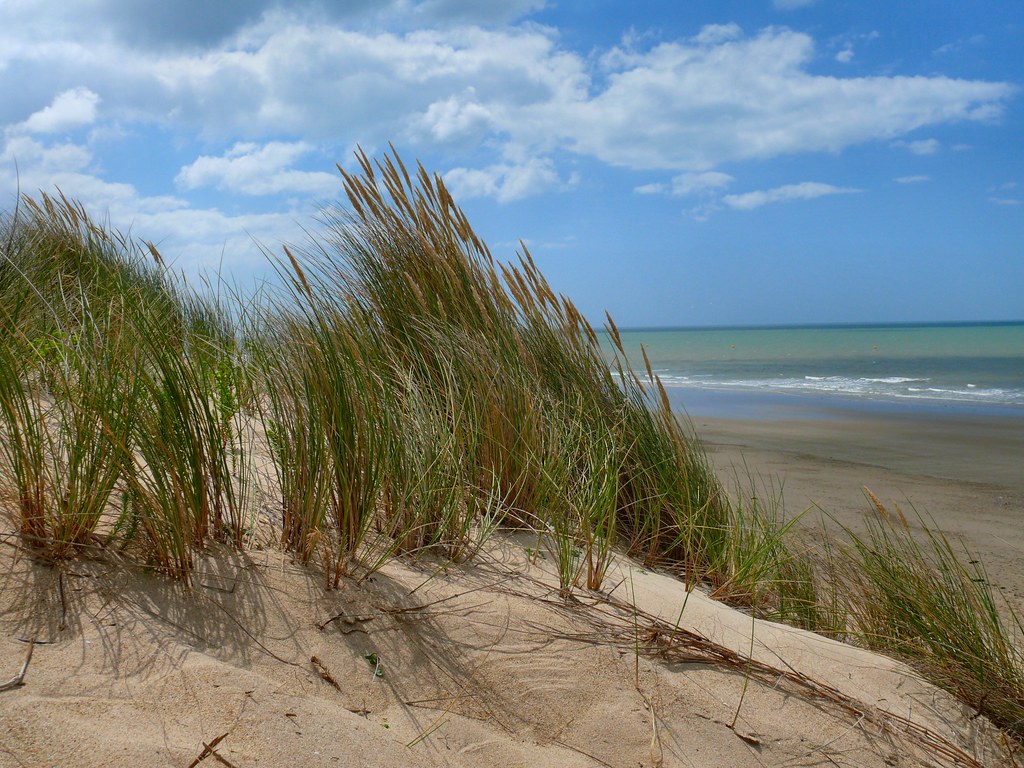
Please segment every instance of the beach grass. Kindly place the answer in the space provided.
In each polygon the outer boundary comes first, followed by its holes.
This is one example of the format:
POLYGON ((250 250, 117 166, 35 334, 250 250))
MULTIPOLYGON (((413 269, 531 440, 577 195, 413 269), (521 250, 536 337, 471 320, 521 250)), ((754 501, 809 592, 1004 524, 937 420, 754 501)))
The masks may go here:
POLYGON ((327 588, 370 575, 391 557, 434 557, 442 563, 468 561, 499 526, 532 530, 557 567, 561 596, 602 589, 614 551, 671 573, 757 615, 844 637, 900 657, 1020 737, 1024 672, 1011 627, 1001 623, 985 575, 935 531, 927 528, 923 545, 881 508, 866 538, 852 534, 820 558, 794 534, 795 520, 783 518, 780 494, 751 478, 731 497, 710 466, 699 440, 671 408, 667 393, 648 363, 639 373, 630 366, 613 319, 606 318, 610 352, 571 300, 553 291, 524 245, 515 263, 496 262, 440 179, 420 167, 411 174, 395 153, 376 162, 360 152, 358 173, 343 172, 348 205, 324 211, 320 239, 268 257, 280 280, 257 295, 187 282, 168 268, 157 249, 93 222, 79 204, 59 196, 24 201, 5 221, 0 236, 0 329, 9 341, 0 348, 0 505, 27 548, 52 561, 113 551, 188 582, 196 555, 215 541, 242 549, 261 526, 301 563, 320 568, 327 588), (259 457, 269 462, 271 481, 260 491, 259 457))
POLYGON ((867 489, 871 510, 863 535, 846 530, 846 540, 834 560, 833 579, 841 584, 852 639, 859 644, 905 660, 930 681, 947 690, 1019 738, 1024 736, 1024 654, 1020 645, 1022 624, 1013 607, 1005 603, 991 584, 982 562, 961 546, 956 545, 924 516, 915 512, 909 519, 897 505, 890 510, 867 489))

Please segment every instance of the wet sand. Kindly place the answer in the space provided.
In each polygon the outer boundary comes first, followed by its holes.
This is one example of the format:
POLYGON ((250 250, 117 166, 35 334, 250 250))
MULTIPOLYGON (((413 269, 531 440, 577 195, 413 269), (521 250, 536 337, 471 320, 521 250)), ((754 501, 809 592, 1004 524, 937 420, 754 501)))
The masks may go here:
POLYGON ((808 511, 805 520, 816 525, 821 518, 818 509, 826 510, 843 524, 858 530, 869 506, 863 490, 866 486, 887 505, 897 503, 906 513, 915 510, 932 517, 942 530, 960 537, 983 561, 992 580, 1005 588, 1004 593, 1018 606, 1024 607, 1024 416, 1017 411, 1000 414, 934 409, 822 408, 820 402, 804 405, 795 401, 758 410, 748 403, 743 415, 756 418, 727 418, 717 405, 711 416, 689 411, 695 428, 705 444, 710 458, 729 484, 753 471, 781 489, 787 515, 808 511))

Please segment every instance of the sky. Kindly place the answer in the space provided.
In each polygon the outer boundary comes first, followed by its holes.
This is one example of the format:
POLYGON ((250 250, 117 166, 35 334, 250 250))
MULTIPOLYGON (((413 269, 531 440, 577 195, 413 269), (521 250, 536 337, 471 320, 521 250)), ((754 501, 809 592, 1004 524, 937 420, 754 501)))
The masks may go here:
POLYGON ((190 275, 216 269, 243 285, 271 272, 264 251, 280 252, 282 242, 301 246, 318 231, 318 211, 343 199, 338 166, 355 170, 355 148, 381 158, 392 142, 404 160, 440 174, 498 260, 512 260, 524 241, 549 281, 597 323, 607 309, 622 327, 943 321, 1024 320, 1024 5, 1016 0, 508 0, 218 0, 4 0, 0 5, 0 209, 11 210, 19 194, 60 191, 81 202, 94 218, 157 245, 166 259, 190 275))

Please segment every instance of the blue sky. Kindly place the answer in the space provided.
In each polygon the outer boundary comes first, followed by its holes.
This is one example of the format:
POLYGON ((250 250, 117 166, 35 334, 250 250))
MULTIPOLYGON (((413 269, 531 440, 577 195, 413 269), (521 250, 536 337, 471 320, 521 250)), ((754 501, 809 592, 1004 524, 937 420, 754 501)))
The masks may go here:
POLYGON ((0 203, 10 210, 17 192, 62 189, 99 218, 158 244, 165 256, 190 273, 219 266, 241 283, 268 272, 261 249, 303 242, 320 208, 342 194, 335 162, 351 169, 356 144, 379 156, 391 140, 404 157, 441 174, 497 257, 511 259, 522 239, 553 284, 596 321, 607 308, 622 326, 1024 319, 1024 7, 1018 2, 823 0, 616 0, 314 0, 286 3, 263 0, 148 2, 141 0, 7 0, 0 7, 0 203))

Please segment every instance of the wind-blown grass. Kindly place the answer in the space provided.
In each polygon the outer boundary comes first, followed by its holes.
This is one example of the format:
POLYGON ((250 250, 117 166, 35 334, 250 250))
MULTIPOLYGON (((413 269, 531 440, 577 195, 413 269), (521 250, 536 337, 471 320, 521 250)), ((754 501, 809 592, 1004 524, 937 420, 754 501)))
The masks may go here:
POLYGON ((891 512, 868 490, 873 509, 863 536, 847 531, 848 545, 843 548, 836 564, 837 576, 842 580, 853 638, 863 645, 904 659, 927 679, 949 691, 1019 738, 1024 737, 1024 653, 1019 646, 1021 622, 1013 610, 1000 604, 981 562, 956 545, 919 515, 916 534, 898 506, 891 512))
POLYGON ((239 546, 244 502, 238 497, 249 475, 233 423, 238 414, 238 378, 230 322, 219 307, 163 270, 153 246, 139 246, 91 221, 80 206, 64 198, 43 196, 40 202, 29 201, 7 225, 0 286, 0 327, 10 341, 0 356, 0 437, 5 460, 0 470, 14 496, 21 532, 39 552, 53 558, 65 557, 84 546, 128 545, 140 531, 146 540, 145 557, 150 564, 179 576, 188 576, 193 550, 210 538, 230 538, 239 546))
POLYGON ((0 292, 0 331, 6 340, 0 355, 0 451, 6 460, 0 464, 0 475, 13 492, 21 534, 38 553, 60 558, 96 541, 96 533, 122 471, 123 448, 127 443, 138 385, 130 369, 130 343, 121 332, 124 304, 114 299, 115 286, 129 266, 117 258, 120 242, 89 222, 82 210, 66 201, 44 197, 40 205, 27 201, 29 224, 10 221, 0 292))
POLYGON ((649 367, 639 373, 630 367, 613 319, 607 318, 610 352, 570 300, 554 292, 525 247, 515 263, 497 263, 437 176, 408 170, 395 155, 376 163, 360 153, 358 174, 343 173, 349 206, 324 212, 325 235, 272 261, 282 287, 254 297, 197 290, 167 268, 157 250, 93 223, 79 205, 60 197, 25 202, 0 232, 0 330, 10 342, 0 348, 0 508, 34 551, 53 560, 112 547, 176 578, 189 579, 196 552, 216 541, 243 548, 255 527, 273 525, 280 544, 302 563, 320 566, 328 589, 345 577, 364 578, 394 555, 437 557, 443 563, 470 559, 498 525, 533 529, 557 565, 561 594, 602 589, 613 549, 673 573, 759 615, 858 640, 909 660, 925 674, 1020 736, 1024 671, 981 572, 969 569, 940 535, 926 530, 926 548, 887 519, 819 564, 793 536, 772 491, 728 496, 695 437, 672 411, 666 391, 649 367), (253 461, 258 452, 272 465, 272 510, 258 509, 253 461))

